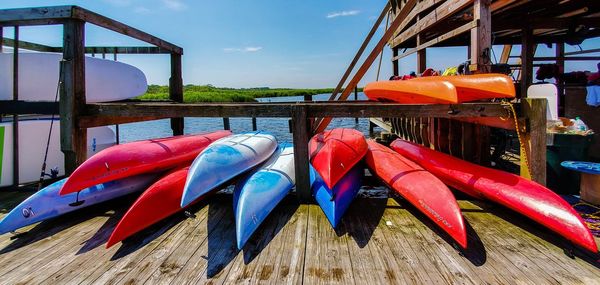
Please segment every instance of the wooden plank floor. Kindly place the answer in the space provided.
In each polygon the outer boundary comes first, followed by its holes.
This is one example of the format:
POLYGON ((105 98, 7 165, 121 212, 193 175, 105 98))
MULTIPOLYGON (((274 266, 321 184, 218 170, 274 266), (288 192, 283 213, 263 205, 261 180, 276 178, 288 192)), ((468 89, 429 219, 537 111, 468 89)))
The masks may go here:
MULTIPOLYGON (((12 239, 10 234, 0 236, 0 284, 230 284, 235 283, 312 284, 600 284, 600 257, 575 250, 577 257, 572 260, 563 251, 568 243, 519 215, 504 208, 481 202, 459 201, 469 228, 469 251, 456 251, 450 239, 403 200, 366 198, 356 200, 343 220, 342 227, 334 231, 317 205, 298 205, 292 196, 279 206, 242 252, 236 249, 231 195, 218 195, 191 210, 194 216, 176 215, 110 249, 105 249, 105 243, 112 230, 133 200, 127 199, 98 206, 25 228, 27 233, 12 239)), ((0 217, 27 196, 14 193, 0 193, 0 217)))

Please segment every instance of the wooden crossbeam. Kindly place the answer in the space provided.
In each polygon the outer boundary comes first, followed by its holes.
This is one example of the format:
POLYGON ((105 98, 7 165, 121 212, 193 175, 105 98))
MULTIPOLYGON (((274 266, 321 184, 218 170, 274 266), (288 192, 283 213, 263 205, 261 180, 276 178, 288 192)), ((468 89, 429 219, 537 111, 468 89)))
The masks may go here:
POLYGON ((429 28, 435 24, 447 18, 458 11, 466 7, 474 2, 474 0, 458 0, 454 1, 448 1, 444 3, 420 19, 421 20, 394 38, 391 44, 392 47, 396 47, 407 40, 414 37, 419 33, 429 28))
MULTIPOLYGON (((376 59, 378 55, 382 52, 385 45, 393 36, 394 32, 407 16, 414 7, 417 1, 415 0, 409 0, 401 9, 397 16, 392 22, 380 40, 363 63, 357 72, 342 93, 338 99, 342 101, 347 99, 350 94, 376 59)), ((316 125, 316 129, 312 130, 316 133, 323 131, 331 121, 331 118, 324 118, 316 125)))

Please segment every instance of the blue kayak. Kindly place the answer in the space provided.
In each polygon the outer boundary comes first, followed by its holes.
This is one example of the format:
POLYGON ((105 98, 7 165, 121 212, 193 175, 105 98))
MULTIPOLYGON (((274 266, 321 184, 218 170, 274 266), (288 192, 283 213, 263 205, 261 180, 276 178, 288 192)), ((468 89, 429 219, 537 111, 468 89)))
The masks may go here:
POLYGON ((65 182, 66 178, 56 182, 46 187, 29 197, 9 212, 0 222, 0 234, 11 232, 23 227, 59 216, 73 211, 146 189, 155 179, 157 175, 151 174, 147 174, 109 182, 87 188, 79 192, 79 196, 77 199, 77 193, 72 193, 65 195, 59 195, 59 191, 65 182))
POLYGON ((333 228, 336 228, 345 212, 357 194, 361 186, 361 181, 364 174, 364 167, 359 163, 352 168, 349 172, 344 175, 334 187, 333 189, 329 189, 319 175, 311 165, 310 168, 310 178, 313 195, 331 224, 333 228))
POLYGON ((218 140, 212 143, 198 155, 190 167, 186 181, 180 207, 185 207, 197 199, 206 194, 211 192, 219 186, 265 161, 273 154, 277 147, 277 140, 273 135, 260 131, 229 136, 218 140))
POLYGON ((270 213, 292 189, 295 184, 295 177, 293 145, 290 143, 282 143, 270 159, 245 179, 236 185, 233 195, 233 201, 236 225, 237 246, 240 250, 251 236, 270 213))
POLYGON ((561 161, 561 166, 571 170, 582 172, 590 174, 600 174, 600 163, 589 162, 577 161, 563 161, 562 163, 561 161))

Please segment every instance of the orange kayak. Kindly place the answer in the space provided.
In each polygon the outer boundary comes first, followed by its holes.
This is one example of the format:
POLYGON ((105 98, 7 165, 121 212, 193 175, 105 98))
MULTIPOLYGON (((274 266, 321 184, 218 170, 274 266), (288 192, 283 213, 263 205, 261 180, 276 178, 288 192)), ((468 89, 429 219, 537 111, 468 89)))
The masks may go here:
POLYGON ((448 76, 438 77, 440 76, 423 77, 412 79, 419 82, 423 82, 443 80, 449 82, 456 87, 458 99, 458 103, 474 101, 485 99, 502 98, 515 98, 516 93, 513 81, 511 77, 501 74, 479 74, 475 75, 470 75, 448 76))
POLYGON ((425 81, 414 79, 409 80, 385 81, 372 82, 366 85, 363 91, 368 98, 375 101, 386 102, 393 102, 407 104, 453 104, 458 102, 458 97, 456 88, 448 81, 440 80, 429 80, 425 81))
POLYGON ((370 83, 363 89, 366 95, 370 100, 393 102, 409 104, 449 104, 467 102, 485 99, 500 98, 514 98, 516 93, 512 79, 506 75, 500 74, 479 74, 477 75, 445 76, 437 76, 423 77, 401 81, 382 81, 370 83))

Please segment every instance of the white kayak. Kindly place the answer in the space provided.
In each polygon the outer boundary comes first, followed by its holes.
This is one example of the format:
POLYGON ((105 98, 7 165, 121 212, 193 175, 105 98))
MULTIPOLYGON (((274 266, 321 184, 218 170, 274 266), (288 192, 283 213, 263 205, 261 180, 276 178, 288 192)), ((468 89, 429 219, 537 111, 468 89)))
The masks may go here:
POLYGON ((277 147, 277 139, 272 135, 265 132, 258 131, 229 136, 218 140, 211 144, 198 155, 191 166, 187 177, 181 202, 181 207, 183 208, 204 195, 211 192, 226 182, 247 171, 265 161, 273 154, 277 147))
POLYGON ((256 230, 271 212, 293 188, 295 184, 295 177, 293 145, 289 143, 281 143, 272 157, 260 167, 250 173, 248 177, 236 184, 233 196, 234 210, 236 225, 237 249, 241 249, 256 230))
MULTIPOLYGON (((147 89, 147 81, 143 72, 136 67, 123 63, 110 60, 86 57, 85 61, 86 71, 86 101, 90 103, 116 101, 135 97, 144 94, 147 89)), ((59 77, 59 69, 63 54, 53 53, 19 53, 19 100, 30 101, 54 101, 59 77)), ((13 100, 13 53, 0 53, 0 100, 13 100)))
MULTIPOLYGON (((46 118, 41 119, 27 119, 19 121, 19 184, 27 183, 39 181, 46 148, 46 145, 52 119, 46 118)), ((9 186, 13 184, 13 127, 12 122, 0 122, 0 187, 9 186)), ((52 168, 58 170, 57 175, 61 176, 65 174, 64 159, 64 155, 61 151, 60 146, 60 123, 58 119, 55 119, 52 129, 52 133, 48 153, 46 173, 50 173, 52 168)), ((114 131, 108 127, 89 128, 87 134, 88 146, 87 153, 87 157, 90 157, 98 152, 115 144, 116 139, 114 131)))

